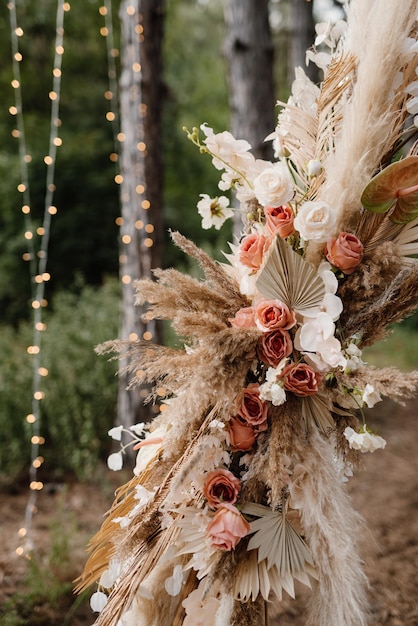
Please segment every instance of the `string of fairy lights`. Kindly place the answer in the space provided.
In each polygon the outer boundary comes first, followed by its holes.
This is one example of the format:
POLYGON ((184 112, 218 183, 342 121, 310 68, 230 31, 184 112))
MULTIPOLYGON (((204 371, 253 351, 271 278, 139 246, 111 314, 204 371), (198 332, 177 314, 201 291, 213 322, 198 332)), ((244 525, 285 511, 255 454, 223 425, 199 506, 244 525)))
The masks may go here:
POLYGON ((21 179, 17 189, 22 195, 22 212, 25 217, 25 238, 28 250, 23 256, 24 260, 29 262, 32 288, 33 332, 33 342, 27 349, 28 354, 33 356, 32 399, 32 411, 26 417, 26 421, 31 427, 31 463, 29 473, 29 486, 30 492, 25 512, 24 526, 19 529, 18 533, 21 543, 15 553, 29 557, 34 543, 31 534, 33 516, 37 509, 36 505, 37 493, 43 489, 44 485, 38 478, 38 470, 44 461, 39 448, 46 442, 41 433, 41 402, 45 397, 41 382, 48 374, 48 370, 41 365, 41 352, 42 334, 46 329, 42 314, 48 303, 45 297, 45 284, 51 279, 47 269, 51 221, 57 210, 53 203, 55 188, 55 169, 57 150, 63 142, 58 133, 61 123, 59 115, 64 34, 64 14, 71 9, 69 2, 57 1, 55 48, 52 74, 53 76, 52 88, 48 95, 51 105, 50 130, 48 153, 43 159, 46 166, 46 187, 42 225, 35 229, 31 217, 31 207, 28 164, 33 160, 27 149, 23 113, 20 65, 23 57, 19 50, 19 38, 24 37, 24 31, 18 24, 15 2, 8 2, 11 31, 13 78, 11 83, 15 94, 15 104, 9 108, 9 113, 16 117, 16 128, 12 130, 12 135, 18 139, 21 179), (35 240, 36 234, 39 238, 39 246, 36 250, 35 240))
MULTIPOLYGON (((26 351, 33 357, 32 396, 31 412, 24 417, 31 428, 31 463, 29 471, 29 496, 25 511, 24 525, 17 531, 21 542, 16 551, 17 555, 29 558, 33 548, 32 529, 33 517, 37 510, 37 494, 45 487, 38 477, 38 470, 45 461, 39 450, 45 441, 41 434, 41 403, 45 396, 42 386, 42 379, 48 375, 48 370, 42 366, 42 334, 46 329, 42 314, 48 303, 45 297, 45 284, 51 279, 47 269, 50 232, 52 218, 57 212, 57 207, 53 205, 55 188, 55 170, 57 150, 63 143, 59 135, 60 124, 59 111, 61 90, 62 62, 64 51, 64 14, 71 10, 70 2, 57 1, 55 48, 52 73, 52 88, 48 95, 51 105, 49 145, 48 152, 43 159, 46 166, 46 186, 42 226, 35 228, 32 217, 29 175, 29 165, 33 158, 28 152, 25 131, 20 66, 23 56, 19 48, 19 39, 24 37, 24 31, 18 22, 15 1, 8 2, 10 20, 13 76, 11 83, 16 101, 9 108, 9 112, 17 122, 12 134, 18 141, 21 180, 17 188, 21 195, 27 251, 23 255, 23 259, 28 262, 32 286, 31 303, 33 314, 33 341, 26 351)), ((115 164, 114 182, 119 186, 121 204, 132 199, 124 187, 124 178, 120 170, 120 157, 122 145, 126 138, 120 126, 117 60, 120 53, 115 44, 111 0, 103 0, 104 4, 99 7, 99 13, 104 19, 104 25, 100 29, 100 33, 106 40, 108 71, 108 87, 103 96, 109 105, 105 119, 112 124, 114 147, 108 158, 115 164)), ((135 220, 134 229, 142 231, 141 246, 146 249, 155 245, 152 236, 154 228, 148 217, 151 205, 146 196, 145 176, 143 181, 137 180, 135 186, 136 202, 142 214, 135 220)), ((121 285, 130 285, 134 279, 126 269, 128 265, 128 245, 138 245, 131 232, 125 229, 126 221, 121 215, 115 220, 121 231, 120 237, 122 248, 119 258, 121 285)), ((121 5, 131 20, 138 44, 144 42, 144 30, 141 16, 133 4, 126 2, 121 5)), ((142 71, 138 45, 130 68, 133 76, 137 78, 142 71)), ((144 102, 135 102, 140 120, 148 113, 144 102)), ((142 157, 146 152, 146 143, 140 139, 135 146, 142 157)), ((153 334, 147 327, 142 335, 142 339, 151 341, 153 334)), ((138 334, 132 330, 129 335, 130 340, 138 340, 138 334)))
MULTIPOLYGON (((111 0, 104 0, 104 4, 99 9, 100 15, 104 17, 104 25, 100 29, 100 33, 106 40, 106 44, 108 64, 108 88, 103 95, 110 105, 105 117, 112 125, 114 141, 114 150, 109 156, 110 160, 115 163, 116 172, 114 179, 119 186, 122 211, 125 202, 137 202, 141 215, 135 221, 133 227, 138 231, 144 231, 145 235, 141 239, 141 244, 145 249, 154 246, 152 235, 154 231, 154 225, 150 222, 148 211, 151 205, 146 195, 146 188, 145 181, 136 180, 134 194, 129 189, 119 167, 122 145, 127 139, 121 128, 120 122, 119 107, 120 102, 118 88, 116 60, 119 56, 119 51, 115 46, 111 0)), ((140 55, 140 45, 144 40, 144 29, 142 23, 142 16, 138 12, 136 6, 128 2, 122 3, 121 11, 125 12, 130 20, 131 31, 135 34, 138 45, 132 46, 129 55, 131 64, 130 69, 134 85, 142 71, 140 55)), ((123 286, 131 285, 136 276, 132 276, 129 268, 127 247, 131 245, 137 245, 136 239, 133 235, 132 225, 127 223, 123 216, 119 216, 116 220, 116 224, 120 227, 120 237, 122 249, 119 256, 120 272, 120 278, 123 286)), ((147 110, 145 103, 135 101, 135 108, 140 120, 146 116, 147 110)), ((145 142, 140 137, 136 145, 137 152, 143 156, 146 152, 147 147, 145 142)), ((142 335, 142 339, 149 341, 154 336, 150 329, 146 328, 142 335)), ((128 338, 133 341, 139 338, 136 331, 132 328, 128 338)), ((132 98, 136 99, 137 93, 133 90, 132 98)))

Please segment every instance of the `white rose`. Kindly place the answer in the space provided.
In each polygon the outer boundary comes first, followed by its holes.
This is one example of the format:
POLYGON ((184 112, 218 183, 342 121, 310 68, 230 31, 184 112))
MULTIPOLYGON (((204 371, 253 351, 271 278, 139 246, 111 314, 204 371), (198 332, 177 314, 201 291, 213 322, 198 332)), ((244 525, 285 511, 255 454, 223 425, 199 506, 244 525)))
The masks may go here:
POLYGON ((285 204, 291 200, 294 194, 294 188, 293 181, 285 165, 281 163, 270 164, 254 179, 254 194, 262 206, 278 206, 285 204))
POLYGON ((325 243, 329 237, 335 233, 336 224, 337 220, 335 211, 327 204, 323 202, 318 202, 308 201, 300 208, 294 222, 295 227, 299 232, 302 238, 308 241, 312 240, 318 243, 325 243))

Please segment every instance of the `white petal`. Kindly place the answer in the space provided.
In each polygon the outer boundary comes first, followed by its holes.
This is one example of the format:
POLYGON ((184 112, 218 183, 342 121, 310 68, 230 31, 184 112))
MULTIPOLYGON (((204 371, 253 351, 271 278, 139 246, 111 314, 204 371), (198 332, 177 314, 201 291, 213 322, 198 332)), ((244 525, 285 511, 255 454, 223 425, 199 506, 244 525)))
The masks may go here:
POLYGON ((107 464, 110 470, 116 471, 120 470, 123 466, 123 461, 122 452, 117 452, 110 455, 109 456, 107 460, 107 464))
POLYGON ((123 427, 121 424, 120 426, 114 427, 108 431, 108 435, 113 439, 119 441, 120 441, 122 436, 123 427))
POLYGON ((105 606, 107 602, 108 598, 107 595, 102 592, 96 591, 98 592, 93 593, 93 594, 90 599, 90 603, 91 609, 95 612, 101 612, 105 606))

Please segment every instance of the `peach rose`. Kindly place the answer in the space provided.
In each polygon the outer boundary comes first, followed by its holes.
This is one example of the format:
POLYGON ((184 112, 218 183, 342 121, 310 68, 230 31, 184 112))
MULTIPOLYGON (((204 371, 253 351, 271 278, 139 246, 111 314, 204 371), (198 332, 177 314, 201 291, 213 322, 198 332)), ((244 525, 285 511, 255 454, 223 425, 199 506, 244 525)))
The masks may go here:
POLYGON ((251 528, 249 524, 240 513, 236 507, 229 503, 225 503, 219 507, 210 523, 208 524, 207 529, 208 536, 210 537, 212 546, 221 550, 230 551, 235 548, 238 542, 250 532, 251 528))
POLYGON ((342 271, 346 274, 351 274, 356 268, 360 264, 363 254, 364 247, 360 240, 353 234, 345 232, 341 232, 337 238, 331 237, 327 240, 325 251, 326 257, 330 263, 342 271))
POLYGON ((268 232, 272 235, 278 234, 280 237, 285 238, 293 234, 295 230, 294 225, 294 217, 292 209, 287 205, 281 205, 277 207, 268 206, 264 208, 264 212, 266 220, 266 227, 268 232))
POLYGON ((284 388, 298 396, 303 397, 317 393, 320 381, 322 380, 322 376, 306 363, 290 364, 284 368, 280 376, 280 378, 284 380, 284 388))
POLYGON ((237 312, 234 318, 231 318, 228 320, 233 327, 246 329, 255 327, 254 311, 254 307, 244 307, 237 312))
POLYGON ((240 242, 239 251, 239 259, 242 264, 251 269, 257 271, 261 266, 264 255, 271 243, 271 239, 260 233, 254 233, 245 236, 240 242))
POLYGON ((210 508, 214 509, 218 508, 221 504, 226 503, 234 504, 236 501, 241 488, 241 481, 231 472, 229 470, 220 468, 208 473, 205 477, 205 482, 203 490, 203 494, 206 498, 210 508))
POLYGON ((287 305, 276 299, 262 299, 255 304, 255 323, 260 330, 267 331, 272 331, 280 328, 284 330, 288 330, 296 324, 296 318, 294 312, 289 309, 287 305))
POLYGON ((257 345, 257 355, 260 360, 274 368, 277 367, 282 359, 288 356, 292 353, 293 347, 292 341, 288 331, 281 329, 277 329, 277 330, 265 333, 259 338, 257 345))
POLYGON ((266 430, 267 426, 267 404, 260 398, 259 391, 259 387, 258 383, 252 383, 242 390, 242 391, 238 398, 239 407, 238 412, 239 416, 258 431, 266 430))
POLYGON ((234 416, 229 423, 228 433, 231 447, 233 451, 246 451, 251 449, 255 442, 257 436, 253 427, 238 416, 234 416))

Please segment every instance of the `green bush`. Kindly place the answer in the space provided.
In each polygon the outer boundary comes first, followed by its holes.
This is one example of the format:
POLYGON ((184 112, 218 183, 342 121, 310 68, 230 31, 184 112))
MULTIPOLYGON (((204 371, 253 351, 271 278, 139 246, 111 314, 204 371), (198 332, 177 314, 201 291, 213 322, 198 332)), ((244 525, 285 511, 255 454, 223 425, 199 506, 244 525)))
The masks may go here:
MULTIPOLYGON (((119 287, 116 279, 112 279, 102 287, 83 286, 78 292, 61 292, 54 295, 53 310, 45 314, 47 329, 42 336, 41 365, 49 370, 48 376, 42 379, 42 390, 46 394, 41 403, 41 416, 40 431, 46 442, 40 453, 45 459, 40 474, 57 478, 70 471, 80 479, 92 476, 100 458, 106 457, 110 444, 107 432, 115 420, 117 395, 117 362, 109 362, 106 357, 98 357, 93 349, 97 344, 117 336, 119 316, 119 287)), ((7 326, 2 328, 0 335, 0 347, 3 357, 0 363, 0 427, 6 439, 0 449, 0 478, 2 483, 14 480, 30 463, 30 428, 24 417, 31 412, 33 364, 25 349, 32 343, 32 329, 30 323, 22 323, 17 331, 7 326)))

